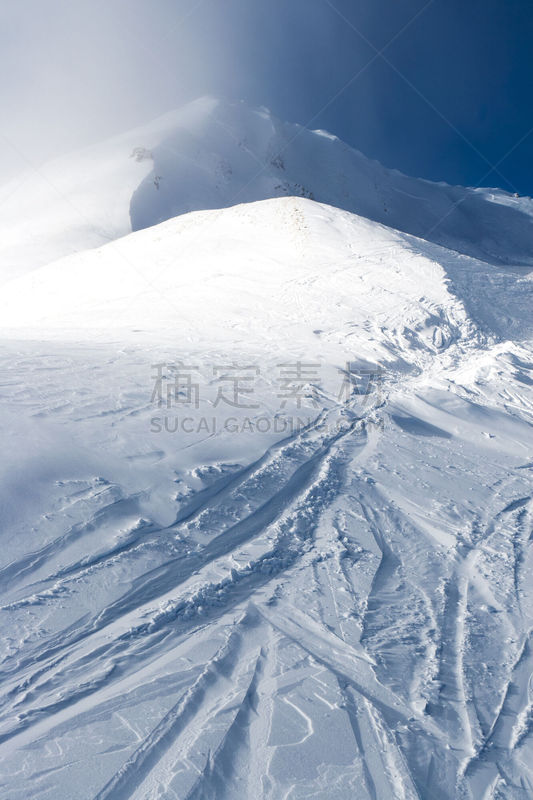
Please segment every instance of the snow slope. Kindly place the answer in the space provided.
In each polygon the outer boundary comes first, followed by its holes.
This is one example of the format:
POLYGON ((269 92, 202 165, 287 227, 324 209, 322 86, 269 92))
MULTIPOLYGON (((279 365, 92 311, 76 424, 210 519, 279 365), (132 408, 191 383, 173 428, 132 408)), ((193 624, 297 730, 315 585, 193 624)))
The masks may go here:
POLYGON ((500 190, 460 188, 414 179, 381 167, 329 134, 278 121, 265 109, 252 109, 243 104, 232 104, 207 97, 167 114, 147 126, 126 133, 109 141, 35 168, 0 188, 0 281, 8 280, 73 252, 85 250, 190 211, 219 208, 252 201, 293 195, 311 198, 494 263, 532 264, 533 202, 527 198, 515 198, 500 190))
POLYGON ((0 665, 0 796, 11 799, 157 798, 395 800, 525 800, 533 795, 531 498, 533 382, 531 271, 520 267, 521 249, 506 251, 511 266, 496 266, 311 199, 290 197, 185 215, 43 267, 3 287, 1 480, 0 623, 6 640, 0 665), (193 375, 193 394, 175 382, 179 363, 193 375), (232 404, 235 373, 246 391, 232 404))
MULTIPOLYGON (((284 198, 220 210, 190 213, 96 249, 64 258, 3 286, 3 325, 16 335, 77 337, 92 336, 95 329, 111 331, 165 331, 181 344, 194 343, 200 349, 209 348, 215 340, 221 346, 252 349, 256 354, 288 342, 295 353, 339 360, 346 354, 346 339, 355 330, 358 354, 373 362, 417 362, 417 351, 432 353, 471 333, 471 325, 461 299, 449 289, 447 270, 459 274, 462 265, 488 274, 488 266, 453 254, 357 216, 302 198, 284 198)), ((529 282, 524 281, 524 305, 527 309, 529 282)))

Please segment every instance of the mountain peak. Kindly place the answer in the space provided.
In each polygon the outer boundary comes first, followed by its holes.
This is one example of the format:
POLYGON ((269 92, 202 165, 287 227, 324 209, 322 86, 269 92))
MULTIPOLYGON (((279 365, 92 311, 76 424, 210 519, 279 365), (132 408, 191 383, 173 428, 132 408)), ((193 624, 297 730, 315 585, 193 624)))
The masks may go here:
POLYGON ((309 130, 297 124, 281 122, 264 107, 252 108, 241 102, 231 102, 208 95, 200 98, 143 126, 98 145, 48 164, 0 189, 3 204, 0 215, 1 281, 11 278, 68 254, 96 246, 191 211, 214 209, 277 197, 300 196, 334 206, 491 263, 532 263, 533 204, 529 199, 515 198, 500 190, 467 189, 411 178, 370 160, 328 132, 309 130))

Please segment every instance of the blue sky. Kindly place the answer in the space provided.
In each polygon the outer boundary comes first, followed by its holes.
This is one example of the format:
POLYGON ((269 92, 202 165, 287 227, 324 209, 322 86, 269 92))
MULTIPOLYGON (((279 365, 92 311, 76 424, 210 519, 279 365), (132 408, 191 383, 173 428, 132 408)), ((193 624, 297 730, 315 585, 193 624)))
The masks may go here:
POLYGON ((3 111, 0 128, 4 143, 0 157, 0 175, 8 173, 146 121, 201 94, 210 93, 269 107, 279 117, 332 131, 368 155, 410 174, 453 183, 494 185, 533 195, 533 47, 533 3, 529 0, 265 0, 79 0, 75 3, 65 0, 21 0, 16 4, 2 4, 0 11, 0 66, 3 76, 3 111))

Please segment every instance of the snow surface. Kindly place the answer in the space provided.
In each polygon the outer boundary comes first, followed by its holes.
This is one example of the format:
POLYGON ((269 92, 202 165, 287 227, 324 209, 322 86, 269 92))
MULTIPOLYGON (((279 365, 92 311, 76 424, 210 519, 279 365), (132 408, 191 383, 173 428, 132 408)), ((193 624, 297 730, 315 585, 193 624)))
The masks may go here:
MULTIPOLYGON (((533 796, 533 556, 531 548, 533 365, 530 201, 440 186, 389 173, 322 133, 301 134, 304 141, 336 150, 313 151, 318 201, 300 195, 266 199, 273 191, 257 183, 258 202, 197 211, 147 226, 191 206, 229 205, 230 193, 212 194, 216 160, 228 142, 213 130, 229 107, 205 100, 168 118, 167 134, 174 137, 176 116, 199 112, 196 134, 215 161, 189 158, 191 184, 203 162, 206 182, 193 193, 169 194, 156 208, 151 162, 119 162, 131 144, 156 148, 163 123, 154 123, 152 141, 134 132, 117 141, 116 159, 105 144, 89 198, 117 195, 115 240, 101 247, 50 205, 49 253, 64 256, 3 285, 0 352, 2 409, 0 607, 4 643, 0 667, 0 798, 55 800, 145 798, 401 800, 524 800, 533 796), (367 169, 373 186, 406 182, 425 203, 409 208, 398 199, 393 226, 381 225, 370 191, 350 179, 352 165, 367 169), (359 215, 334 196, 339 187, 325 152, 344 153, 348 185, 359 215), (448 216, 448 233, 416 238, 455 196, 469 198, 448 216), (173 387, 178 363, 192 369, 199 406, 173 387), (253 408, 228 405, 235 371, 254 392, 238 398, 253 408), (299 364, 304 372, 296 399, 279 378, 299 364), (127 234, 128 191, 141 229, 127 234), (469 236, 462 214, 468 202, 469 236)), ((292 128, 241 106, 229 129, 264 159, 269 125, 281 136, 292 128)), ((25 272, 31 257, 21 226, 16 272, 25 272)), ((73 156, 64 177, 73 186, 83 161, 73 156)), ((183 167, 172 161, 165 174, 177 188, 183 167)), ((25 216, 26 231, 45 217, 25 216)))

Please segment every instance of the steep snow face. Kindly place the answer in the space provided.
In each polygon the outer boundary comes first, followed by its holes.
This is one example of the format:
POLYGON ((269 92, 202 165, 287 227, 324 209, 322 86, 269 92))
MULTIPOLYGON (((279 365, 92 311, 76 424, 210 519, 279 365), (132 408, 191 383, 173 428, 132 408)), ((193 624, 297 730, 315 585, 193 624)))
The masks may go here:
POLYGON ((67 254, 99 246, 131 232, 130 205, 132 194, 154 167, 150 151, 178 129, 202 126, 210 107, 216 102, 207 99, 161 117, 143 128, 133 130, 101 144, 30 169, 0 188, 0 282, 32 270, 67 254))
POLYGON ((500 190, 466 189, 409 178, 369 160, 330 134, 280 122, 265 109, 252 109, 243 104, 226 103, 210 98, 203 98, 142 127, 97 146, 29 171, 0 189, 0 280, 11 278, 70 253, 90 248, 190 211, 226 207, 245 202, 296 195, 338 207, 493 263, 533 263, 533 202, 526 198, 515 198, 500 190))
POLYGON ((286 195, 306 197, 344 209, 395 228, 489 261, 508 263, 510 248, 520 262, 533 263, 533 200, 515 198, 500 190, 466 189, 414 179, 384 168, 326 132, 308 130, 297 125, 279 122, 267 109, 253 110, 245 106, 217 103, 209 106, 204 120, 196 127, 176 130, 153 151, 154 168, 131 198, 131 218, 134 231, 188 211, 220 207, 286 195))

